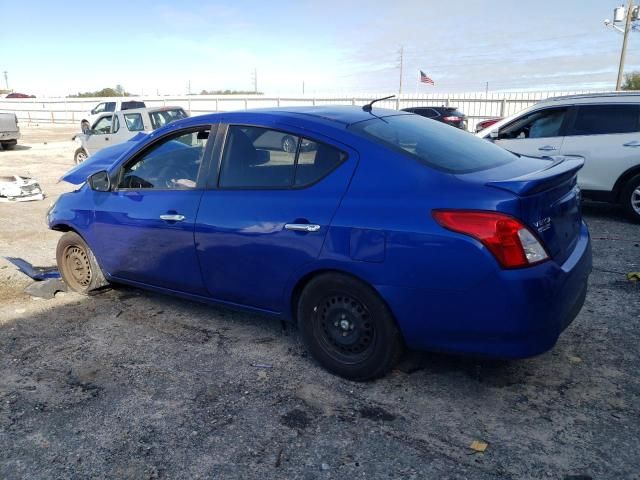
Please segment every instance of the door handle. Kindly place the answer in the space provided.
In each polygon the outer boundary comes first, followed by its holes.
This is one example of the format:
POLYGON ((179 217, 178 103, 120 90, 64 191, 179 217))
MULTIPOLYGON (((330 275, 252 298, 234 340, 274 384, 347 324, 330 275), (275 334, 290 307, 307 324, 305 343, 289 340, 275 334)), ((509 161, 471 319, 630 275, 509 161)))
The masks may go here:
POLYGON ((316 232, 320 230, 321 226, 316 224, 285 224, 283 229, 287 230, 305 232, 316 232))
POLYGON ((623 146, 628 147, 640 147, 640 141, 631 141, 624 144, 623 145, 623 146))
POLYGON ((176 214, 164 214, 159 216, 160 219, 166 221, 179 222, 184 220, 185 216, 184 215, 176 214))
POLYGON ((557 150, 557 148, 549 145, 541 147, 537 150, 544 151, 553 151, 557 150))

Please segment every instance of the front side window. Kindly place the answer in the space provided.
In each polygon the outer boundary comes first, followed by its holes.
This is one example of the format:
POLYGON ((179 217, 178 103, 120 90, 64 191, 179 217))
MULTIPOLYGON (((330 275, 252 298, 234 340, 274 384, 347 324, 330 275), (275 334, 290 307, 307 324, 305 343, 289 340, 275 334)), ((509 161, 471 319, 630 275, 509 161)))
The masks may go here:
POLYGON ((106 104, 104 103, 100 103, 94 108, 92 112, 93 114, 97 114, 105 111, 106 104))
POLYGON ((112 112, 114 112, 116 108, 116 102, 106 102, 106 104, 105 111, 112 112))
POLYGON ((141 114, 137 113, 130 113, 128 114, 124 114, 124 118, 126 126, 129 131, 144 131, 144 126, 141 114))
POLYGON ((93 129, 94 134, 106 134, 111 132, 112 118, 111 114, 110 116, 105 116, 101 118, 94 124, 93 129))
POLYGON ((574 124, 569 130, 568 135, 576 136, 583 135, 595 135, 639 132, 640 128, 640 105, 616 104, 590 105, 578 106, 574 124))
POLYGON ((198 173, 201 165, 210 131, 208 127, 192 131, 178 133, 162 140, 140 156, 135 158, 123 167, 118 184, 118 188, 125 189, 191 189, 196 187, 198 173))
POLYGON ((294 135, 290 133, 258 127, 230 126, 225 144, 220 175, 219 186, 225 188, 286 188, 306 186, 319 180, 331 171, 346 158, 346 154, 331 146, 294 135))
POLYGON ((551 108, 542 110, 523 116, 499 131, 498 139, 511 139, 544 138, 561 136, 561 128, 565 118, 567 110, 566 108, 551 108))

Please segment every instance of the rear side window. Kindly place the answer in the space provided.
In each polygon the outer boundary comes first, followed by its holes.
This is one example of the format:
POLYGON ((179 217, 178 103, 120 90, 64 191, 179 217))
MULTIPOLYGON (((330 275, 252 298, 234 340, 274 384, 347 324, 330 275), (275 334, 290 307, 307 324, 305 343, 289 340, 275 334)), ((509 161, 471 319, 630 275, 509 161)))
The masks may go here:
POLYGON ((182 108, 178 108, 176 109, 162 110, 149 113, 150 118, 153 130, 155 130, 167 124, 180 119, 188 117, 182 108))
POLYGON ((610 105, 590 105, 578 106, 574 124, 567 134, 572 136, 626 133, 630 133, 640 131, 640 106, 636 105, 614 104, 610 105))
POLYGON ((345 154, 334 147, 297 136, 286 132, 258 127, 230 126, 224 148, 219 186, 225 188, 286 188, 306 186, 319 180, 329 173, 346 158, 345 154))
POLYGON ((144 126, 141 114, 137 113, 131 113, 129 114, 124 114, 124 117, 127 128, 130 131, 144 131, 144 126))
POLYGON ((399 115, 390 117, 376 118, 353 124, 348 129, 367 137, 373 141, 413 158, 429 166, 446 172, 460 174, 483 170, 503 165, 516 159, 515 155, 491 143, 461 130, 452 128, 445 124, 414 115, 399 115))

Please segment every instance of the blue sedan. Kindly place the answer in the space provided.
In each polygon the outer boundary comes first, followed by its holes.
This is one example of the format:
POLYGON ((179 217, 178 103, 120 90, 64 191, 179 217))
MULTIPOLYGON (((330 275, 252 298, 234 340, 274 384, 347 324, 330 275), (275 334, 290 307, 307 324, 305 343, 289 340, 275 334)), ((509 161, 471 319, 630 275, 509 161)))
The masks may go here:
POLYGON ((49 228, 66 233, 58 240, 57 261, 64 280, 75 291, 86 293, 114 282, 259 313, 297 323, 310 353, 327 369, 346 378, 364 380, 382 376, 397 362, 405 348, 452 352, 504 358, 529 357, 549 350, 583 305, 591 263, 590 237, 582 218, 576 176, 584 161, 578 157, 520 157, 460 130, 409 113, 373 108, 333 106, 259 110, 206 115, 177 121, 150 134, 105 149, 68 172, 62 179, 81 186, 75 191, 62 195, 48 213, 49 228))

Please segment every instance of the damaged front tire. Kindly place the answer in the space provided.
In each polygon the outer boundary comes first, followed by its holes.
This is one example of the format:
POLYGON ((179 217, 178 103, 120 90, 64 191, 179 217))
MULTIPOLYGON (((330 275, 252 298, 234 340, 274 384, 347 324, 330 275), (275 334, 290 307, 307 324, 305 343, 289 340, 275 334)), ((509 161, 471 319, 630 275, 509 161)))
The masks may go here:
POLYGON ((108 284, 92 252, 84 240, 76 232, 67 232, 59 240, 56 252, 56 257, 58 268, 64 281, 70 289, 76 292, 87 295, 91 292, 108 284))

